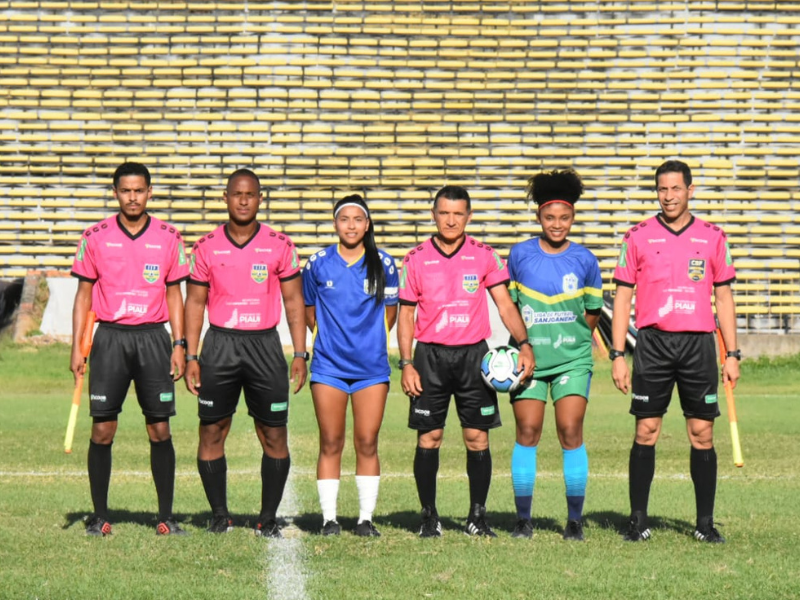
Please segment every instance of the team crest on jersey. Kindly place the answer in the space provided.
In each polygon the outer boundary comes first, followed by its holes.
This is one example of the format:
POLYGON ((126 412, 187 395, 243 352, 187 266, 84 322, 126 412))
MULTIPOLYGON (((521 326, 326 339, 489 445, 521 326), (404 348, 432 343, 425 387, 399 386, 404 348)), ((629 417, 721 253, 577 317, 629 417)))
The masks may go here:
POLYGON ((690 259, 688 267, 688 275, 691 280, 697 282, 701 281, 705 278, 706 262, 704 259, 690 259))
POLYGON ((578 283, 578 279, 576 275, 572 273, 570 273, 563 276, 562 281, 562 287, 563 293, 568 294, 573 294, 577 291, 578 283))
POLYGON ((369 281, 368 279, 364 279, 363 282, 363 289, 365 294, 370 294, 369 285, 369 281))
POLYGON ((267 280, 268 276, 268 270, 266 265, 262 264, 253 264, 251 271, 251 277, 256 283, 260 284, 267 280))
POLYGON ((83 261, 84 259, 85 254, 87 245, 86 238, 82 238, 80 243, 78 252, 76 258, 77 261, 83 261))
POLYGON ((476 292, 479 288, 479 283, 478 276, 474 274, 466 274, 463 276, 462 287, 466 292, 471 294, 476 292))
POLYGON ((400 289, 405 289, 406 287, 406 265, 404 264, 401 269, 400 274, 399 281, 399 285, 400 289))
POLYGON ((618 266, 624 268, 627 266, 627 249, 628 247, 627 242, 623 242, 621 247, 620 254, 618 260, 618 266))
POLYGON ((187 262, 187 258, 186 256, 184 247, 182 243, 179 243, 179 254, 178 259, 179 265, 185 265, 187 262))
POLYGON ((160 265, 156 264, 145 264, 143 274, 144 279, 149 283, 154 283, 159 280, 160 276, 160 265))
POLYGON ((521 312, 521 315, 526 328, 530 328, 534 322, 534 310, 528 305, 523 305, 521 312))

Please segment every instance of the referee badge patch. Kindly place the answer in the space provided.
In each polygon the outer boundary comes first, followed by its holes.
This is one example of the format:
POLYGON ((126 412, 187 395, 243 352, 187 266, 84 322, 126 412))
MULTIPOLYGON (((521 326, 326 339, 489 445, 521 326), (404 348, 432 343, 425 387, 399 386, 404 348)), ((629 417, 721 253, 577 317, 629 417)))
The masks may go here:
POLYGON ((145 280, 149 283, 154 283, 159 280, 160 276, 160 265, 156 264, 145 264, 143 272, 143 276, 145 280))
POLYGON ((266 265, 262 264, 253 264, 251 271, 251 277, 256 283, 260 284, 267 280, 268 276, 268 270, 266 265))
POLYGON ((479 288, 479 283, 478 276, 474 274, 465 274, 463 277, 462 286, 464 290, 468 293, 472 294, 476 292, 479 288))
POLYGON ((706 262, 704 259, 690 259, 688 267, 688 275, 691 280, 697 282, 701 281, 705 278, 706 262))

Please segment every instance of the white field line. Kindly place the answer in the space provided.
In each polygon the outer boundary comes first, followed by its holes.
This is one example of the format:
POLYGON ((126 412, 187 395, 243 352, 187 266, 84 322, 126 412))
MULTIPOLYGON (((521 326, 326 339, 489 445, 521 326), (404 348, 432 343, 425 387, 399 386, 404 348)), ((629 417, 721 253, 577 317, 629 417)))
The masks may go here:
MULTIPOLYGON (((288 527, 283 530, 284 538, 279 540, 268 540, 268 547, 265 568, 265 573, 267 597, 273 600, 303 600, 307 598, 305 586, 306 576, 304 569, 304 552, 303 543, 296 528, 288 527)), ((286 516, 289 521, 297 515, 298 507, 292 481, 291 474, 287 481, 280 507, 279 514, 286 516)))
MULTIPOLYGON (((41 471, 13 471, 1 470, 0 478, 36 478, 43 477, 83 478, 88 476, 85 470, 41 471)), ((747 481, 761 480, 768 481, 792 481, 799 478, 799 474, 772 475, 749 472, 745 470, 736 475, 719 475, 718 480, 747 481)), ((140 477, 149 479, 153 476, 149 470, 114 470, 111 477, 140 477)), ((628 472, 620 472, 602 473, 590 471, 589 479, 610 479, 627 480, 628 472)), ((300 476, 315 476, 315 469, 292 468, 290 478, 287 482, 287 490, 290 490, 291 475, 300 476)), ((413 473, 410 468, 408 472, 396 473, 381 473, 381 479, 402 479, 413 478, 413 473)), ((560 471, 539 471, 536 479, 562 479, 564 474, 560 471)), ((663 475, 656 473, 655 479, 668 480, 687 480, 691 477, 686 473, 663 475)), ((248 475, 256 477, 261 475, 257 470, 229 470, 227 475, 248 475)), ((465 479, 467 474, 449 473, 439 473, 439 479, 465 479)), ((182 478, 199 478, 197 471, 178 471, 175 476, 182 478)), ((510 478, 510 471, 494 471, 493 478, 510 478)), ((280 513, 289 514, 293 511, 287 510, 287 492, 285 492, 280 513)), ((342 477, 354 477, 354 472, 342 471, 342 477)))

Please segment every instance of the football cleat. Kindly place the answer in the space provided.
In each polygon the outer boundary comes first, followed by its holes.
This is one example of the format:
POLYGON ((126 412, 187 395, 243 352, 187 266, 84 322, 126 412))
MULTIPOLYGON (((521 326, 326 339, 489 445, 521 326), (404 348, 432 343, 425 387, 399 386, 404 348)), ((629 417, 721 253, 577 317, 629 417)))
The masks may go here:
POLYGON ((422 521, 419 530, 419 538, 441 537, 443 535, 441 523, 435 510, 425 506, 422 511, 422 521))
POLYGON ((623 536, 623 541, 635 542, 648 540, 651 536, 651 530, 644 526, 644 519, 632 514, 630 519, 628 531, 623 536))
POLYGON ((584 541, 583 527, 581 521, 577 520, 568 520, 563 533, 563 540, 584 541))
POLYGON ((96 516, 87 518, 85 526, 86 530, 86 535, 101 537, 111 535, 112 533, 112 525, 106 520, 96 516))
POLYGON ((725 539, 715 527, 712 519, 707 519, 705 523, 698 523, 698 524, 694 532, 694 537, 699 541, 716 544, 725 543, 725 539))
POLYGON ((262 522, 257 523, 254 531, 257 536, 271 538, 283 538, 279 527, 277 523, 274 519, 272 519, 262 523, 262 522))
POLYGON ((476 504, 473 506, 469 516, 468 515, 466 526, 464 531, 467 535, 474 536, 480 536, 494 538, 498 537, 491 529, 485 519, 486 510, 484 506, 476 504))
POLYGON ((371 521, 363 521, 358 523, 354 531, 356 536, 365 537, 380 537, 380 533, 375 527, 371 521))
POLYGON ((169 518, 158 523, 156 527, 156 534, 161 536, 172 535, 177 535, 179 536, 188 535, 188 533, 180 527, 178 523, 173 518, 169 518))
POLYGON ((321 535, 326 536, 336 536, 340 535, 341 530, 341 526, 337 521, 333 520, 329 520, 324 523, 321 531, 321 535))
POLYGON ((511 534, 512 538, 531 538, 533 534, 534 528, 532 521, 529 519, 520 519, 515 526, 511 534))
POLYGON ((209 525, 206 531, 210 533, 221 534, 233 531, 233 522, 229 515, 215 515, 209 525))

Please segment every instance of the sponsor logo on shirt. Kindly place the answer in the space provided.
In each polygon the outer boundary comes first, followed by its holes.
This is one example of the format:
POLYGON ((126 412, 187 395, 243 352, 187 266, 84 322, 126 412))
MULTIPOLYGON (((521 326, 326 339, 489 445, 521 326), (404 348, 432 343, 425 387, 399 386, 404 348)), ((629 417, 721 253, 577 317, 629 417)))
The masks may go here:
POLYGON ((270 408, 272 413, 273 412, 282 412, 287 410, 288 408, 288 402, 282 402, 278 403, 272 403, 270 408))
POLYGON ((260 324, 261 320, 261 315, 257 313, 243 313, 238 316, 238 324, 256 325, 260 324))
POLYGON ((452 314, 454 315, 449 315, 448 320, 449 325, 461 328, 468 327, 470 322, 470 318, 468 314, 452 314))
POLYGON ((662 238, 657 238, 659 239, 648 239, 648 243, 652 244, 657 243, 666 243, 666 239, 662 238))
POLYGON ((201 406, 202 405, 210 407, 213 407, 214 403, 213 400, 205 399, 201 397, 198 397, 198 402, 201 406))
POLYGON ((569 381, 571 376, 565 375, 563 376, 562 376, 559 382, 560 385, 566 385, 569 381))
POLYGON ((127 305, 126 312, 129 314, 145 315, 148 311, 148 306, 141 304, 135 304, 129 303, 127 305))
POLYGON ((413 413, 428 417, 430 416, 430 410, 415 408, 413 413))
POLYGON ((449 321, 448 312, 444 310, 440 319, 435 326, 435 330, 437 333, 441 331, 448 325, 449 321))
POLYGON ((477 274, 465 274, 463 277, 462 286, 464 290, 468 293, 472 294, 476 292, 479 288, 479 280, 477 274))
POLYGON ((162 248, 161 245, 145 244, 145 248, 148 249, 158 249, 160 250, 162 248))
POLYGON ((112 247, 119 248, 123 247, 123 244, 121 243, 106 242, 106 246, 108 247, 112 247))
POLYGON ((173 393, 169 392, 165 392, 167 393, 160 393, 160 402, 164 403, 168 403, 173 401, 173 393))
POLYGON ((105 395, 99 395, 91 394, 90 397, 90 401, 106 402, 107 398, 105 395))
POLYGON ((332 280, 327 280, 326 283, 326 287, 329 288, 334 288, 334 284, 332 280))
POLYGON ((574 336, 564 336, 561 334, 559 334, 558 338, 553 344, 553 348, 555 349, 559 348, 562 344, 571 344, 575 343, 576 339, 574 336))
POLYGON ((663 317, 668 314, 672 312, 674 305, 673 296, 669 295, 665 304, 658 309, 659 317, 663 317))
POLYGON ((547 337, 536 337, 531 340, 531 341, 534 346, 546 345, 550 345, 552 341, 551 338, 547 337))
POLYGON ((569 323, 574 322, 577 318, 575 314, 571 311, 549 311, 543 312, 535 313, 533 317, 533 324, 569 323))
POLYGON ((254 249, 255 253, 263 253, 268 252, 266 253, 272 252, 272 249, 270 248, 256 248, 254 249))
POLYGON ((231 254, 231 251, 229 250, 214 250, 213 253, 215 255, 227 255, 231 254))
POLYGON ((690 314, 694 314, 696 305, 695 301, 683 300, 676 300, 674 303, 674 309, 676 313, 690 314))
POLYGON ((572 294, 576 292, 578 284, 578 278, 574 273, 570 273, 563 276, 562 281, 562 289, 564 293, 568 294, 572 294))
POLYGON ((267 280, 268 276, 268 270, 267 265, 261 264, 253 264, 251 270, 251 277, 256 283, 260 284, 267 280))
POLYGON ((697 243, 708 244, 708 240, 700 238, 690 238, 690 241, 693 243, 697 243))
POLYGON ((496 410, 494 406, 487 406, 485 407, 481 407, 480 411, 482 416, 490 416, 494 414, 495 414, 495 410, 496 410))
POLYGON ((403 265, 400 272, 399 281, 399 285, 400 289, 405 289, 406 287, 406 265, 403 265))
POLYGON ((143 276, 145 280, 149 283, 154 283, 159 280, 160 276, 160 265, 156 264, 145 264, 143 272, 143 276))
POLYGON ((502 270, 505 266, 502 259, 500 257, 497 253, 498 252, 492 251, 492 255, 496 262, 497 268, 498 270, 502 270))
POLYGON ((185 254, 185 249, 182 242, 181 241, 178 245, 178 261, 179 265, 185 265, 187 261, 186 252, 185 254))
POLYGON ((363 289, 365 294, 370 294, 369 287, 369 281, 368 279, 364 279, 363 282, 363 289))
POLYGON ((461 260, 475 260, 475 258, 474 256, 470 256, 466 255, 464 256, 460 256, 461 260))
POLYGON ((725 242, 726 260, 726 265, 731 266, 733 263, 733 261, 729 245, 727 241, 725 242))
POLYGON ((708 404, 712 404, 717 403, 718 399, 718 398, 716 394, 705 395, 705 403, 708 404))
POLYGON ((190 273, 194 275, 195 269, 195 265, 196 257, 194 253, 190 255, 190 273))
POLYGON ((627 266, 627 249, 628 247, 627 242, 623 242, 621 247, 620 254, 618 260, 618 266, 624 268, 627 266))
POLYGON ((292 268, 296 268, 295 269, 299 267, 299 261, 296 247, 292 247, 292 257, 291 264, 292 268))
POLYGON ((431 260, 429 261, 424 261, 424 265, 426 266, 434 264, 439 264, 439 260, 431 260))
POLYGON ((632 394, 632 399, 635 401, 645 402, 645 403, 649 402, 649 396, 647 395, 642 395, 632 394))
POLYGON ((704 279, 705 275, 706 263, 705 259, 690 259, 688 267, 688 274, 689 278, 693 281, 698 282, 704 279))

